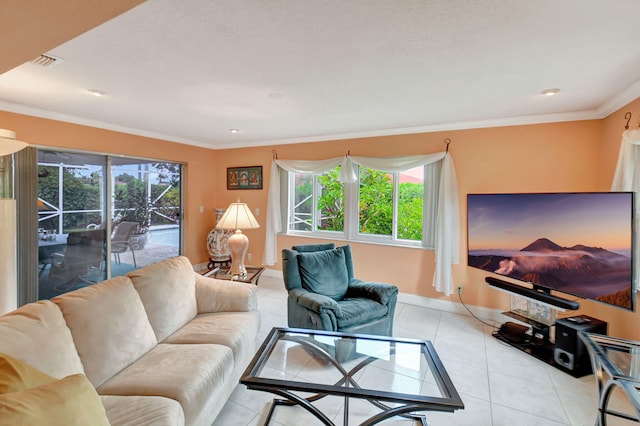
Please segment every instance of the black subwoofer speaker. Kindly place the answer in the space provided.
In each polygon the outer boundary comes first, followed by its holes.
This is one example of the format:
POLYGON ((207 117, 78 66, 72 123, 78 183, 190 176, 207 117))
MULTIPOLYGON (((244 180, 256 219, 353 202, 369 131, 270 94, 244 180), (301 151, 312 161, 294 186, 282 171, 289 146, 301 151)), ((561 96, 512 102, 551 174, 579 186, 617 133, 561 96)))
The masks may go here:
POLYGON ((554 362, 557 367, 575 377, 580 377, 592 373, 591 365, 589 355, 578 334, 581 331, 606 335, 607 333, 607 323, 603 321, 584 315, 560 319, 556 321, 554 355, 554 362))

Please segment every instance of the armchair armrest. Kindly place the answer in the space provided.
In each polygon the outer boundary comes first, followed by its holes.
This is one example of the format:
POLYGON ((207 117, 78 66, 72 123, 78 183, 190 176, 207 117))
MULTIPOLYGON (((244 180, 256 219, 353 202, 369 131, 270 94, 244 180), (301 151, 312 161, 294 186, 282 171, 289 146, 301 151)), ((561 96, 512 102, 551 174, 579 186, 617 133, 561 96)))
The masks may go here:
POLYGON ((196 276, 195 288, 198 313, 250 311, 256 310, 258 301, 257 294, 257 287, 252 284, 219 280, 212 278, 206 277, 194 272, 196 276))
POLYGON ((348 286, 346 297, 363 297, 378 301, 380 303, 385 305, 389 304, 389 300, 398 294, 398 290, 397 286, 385 283, 371 282, 365 282, 356 278, 352 278, 349 283, 349 288, 348 286))
POLYGON ((319 314, 323 310, 329 310, 334 312, 335 316, 339 317, 342 313, 339 304, 333 299, 324 295, 310 292, 300 288, 289 290, 289 296, 299 304, 319 314))

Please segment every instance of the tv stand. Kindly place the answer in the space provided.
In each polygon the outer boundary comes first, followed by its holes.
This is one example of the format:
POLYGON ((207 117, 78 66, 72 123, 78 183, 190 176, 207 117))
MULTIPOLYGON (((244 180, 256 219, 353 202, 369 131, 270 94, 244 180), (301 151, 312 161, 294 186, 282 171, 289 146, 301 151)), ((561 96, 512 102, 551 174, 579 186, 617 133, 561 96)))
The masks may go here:
POLYGON ((523 312, 512 298, 512 310, 502 313, 506 316, 515 319, 517 323, 509 321, 503 323, 501 327, 492 333, 494 337, 534 357, 575 377, 580 377, 591 373, 591 367, 586 350, 582 347, 577 334, 580 331, 590 332, 607 335, 607 323, 603 321, 584 315, 569 317, 556 320, 556 310, 548 311, 549 316, 537 318, 539 312, 531 308, 531 301, 527 302, 530 308, 528 312, 523 312), (555 327, 555 335, 552 340, 551 333, 551 327, 555 327))
POLYGON ((529 326, 521 325, 507 321, 501 328, 493 333, 494 337, 548 364, 554 365, 554 342, 552 342, 551 329, 556 323, 558 311, 562 308, 551 306, 544 302, 530 299, 521 295, 511 294, 510 311, 503 312, 504 315, 529 326))
POLYGON ((550 333, 552 325, 545 324, 512 311, 503 312, 503 314, 531 326, 531 331, 525 327, 520 337, 513 336, 508 329, 513 327, 510 322, 504 323, 500 329, 492 333, 494 337, 512 346, 517 348, 530 355, 546 363, 553 365, 554 344, 551 342, 550 333))

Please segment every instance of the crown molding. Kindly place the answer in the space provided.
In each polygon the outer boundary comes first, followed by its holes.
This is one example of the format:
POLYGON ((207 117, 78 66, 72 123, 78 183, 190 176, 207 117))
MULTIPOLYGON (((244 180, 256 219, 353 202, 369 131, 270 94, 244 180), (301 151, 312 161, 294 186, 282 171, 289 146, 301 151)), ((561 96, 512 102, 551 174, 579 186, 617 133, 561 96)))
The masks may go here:
POLYGON ((599 108, 598 107, 598 112, 602 119, 610 115, 640 97, 640 80, 638 80, 620 92, 599 108))
POLYGON ((225 149, 304 143, 398 135, 487 128, 575 121, 603 119, 636 99, 640 96, 640 79, 620 92, 596 110, 521 116, 460 122, 441 123, 419 126, 341 133, 256 141, 243 140, 236 140, 232 143, 209 144, 165 134, 148 131, 104 122, 22 105, 0 101, 0 110, 65 122, 151 138, 216 150, 225 149))
POLYGON ((212 147, 204 143, 165 134, 148 131, 114 124, 75 116, 43 109, 26 106, 24 105, 0 101, 0 110, 20 114, 75 124, 112 131, 178 143, 211 149, 212 147))
MULTIPOLYGON (((602 118, 597 111, 584 111, 580 112, 574 112, 538 115, 512 117, 495 119, 461 122, 445 123, 421 126, 385 129, 357 132, 319 135, 297 138, 277 139, 253 142, 248 141, 241 147, 279 145, 284 145, 298 143, 304 143, 351 139, 398 135, 405 134, 430 133, 435 132, 500 127, 573 121, 591 120, 602 118)), ((238 148, 238 145, 224 144, 217 145, 216 149, 223 149, 238 148)))

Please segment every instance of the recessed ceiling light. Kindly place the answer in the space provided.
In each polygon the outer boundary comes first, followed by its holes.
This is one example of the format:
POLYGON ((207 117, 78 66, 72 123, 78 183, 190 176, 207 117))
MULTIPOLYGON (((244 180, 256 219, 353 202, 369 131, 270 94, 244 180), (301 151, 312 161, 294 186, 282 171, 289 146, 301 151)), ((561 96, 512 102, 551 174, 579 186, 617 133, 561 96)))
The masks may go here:
POLYGON ((230 132, 234 134, 236 134, 240 132, 240 130, 238 129, 229 129, 229 133, 230 132))
POLYGON ((108 93, 104 91, 97 89, 88 89, 87 92, 97 97, 105 96, 108 93))
POLYGON ((284 97, 284 95, 280 93, 276 92, 273 92, 269 94, 269 97, 273 99, 280 99, 284 97))
POLYGON ((547 89, 542 91, 541 94, 547 96, 553 96, 560 92, 560 89, 556 88, 551 88, 553 89, 547 89))

